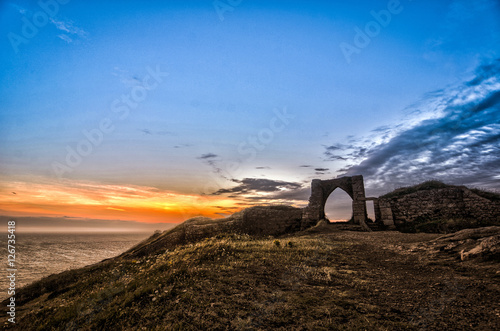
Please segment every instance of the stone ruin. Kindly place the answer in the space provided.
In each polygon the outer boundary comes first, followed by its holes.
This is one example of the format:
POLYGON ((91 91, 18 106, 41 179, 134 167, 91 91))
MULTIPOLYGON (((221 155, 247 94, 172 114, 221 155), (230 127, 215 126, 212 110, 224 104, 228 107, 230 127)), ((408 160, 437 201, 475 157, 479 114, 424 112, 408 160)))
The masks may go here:
POLYGON ((392 229, 416 220, 420 217, 426 217, 433 219, 472 217, 483 221, 500 223, 500 202, 482 197, 465 187, 447 186, 443 184, 443 188, 418 191, 409 194, 389 195, 378 197, 365 197, 363 175, 325 180, 313 179, 311 186, 311 194, 308 205, 303 209, 290 206, 256 206, 244 209, 232 215, 222 219, 213 219, 205 217, 194 217, 172 229, 161 233, 156 233, 151 237, 121 255, 123 257, 135 257, 175 248, 177 245, 191 243, 223 233, 245 234, 259 236, 278 236, 293 233, 313 227, 320 221, 325 219, 325 205, 331 193, 339 188, 345 191, 352 199, 353 223, 360 225, 365 231, 370 231, 372 227, 377 228, 392 229), (374 201, 375 224, 367 224, 367 216, 366 201, 374 201))
POLYGON ((325 219, 325 213, 324 209, 327 200, 330 195, 335 189, 339 188, 345 191, 352 199, 353 220, 354 224, 358 224, 364 226, 365 228, 367 219, 366 201, 363 176, 359 175, 358 176, 346 177, 336 178, 338 179, 324 180, 314 179, 311 184, 311 194, 308 206, 303 209, 303 213, 302 228, 307 228, 314 225, 320 220, 325 219))
POLYGON ((313 179, 311 185, 311 193, 308 206, 304 208, 301 228, 305 229, 314 225, 320 220, 325 219, 325 205, 328 198, 333 191, 338 188, 342 189, 352 198, 353 222, 368 230, 367 221, 366 201, 373 201, 375 218, 375 223, 386 229, 392 229, 415 221, 419 219, 435 220, 444 219, 473 219, 488 224, 500 224, 500 201, 489 199, 463 186, 455 186, 442 184, 444 187, 419 191, 395 196, 390 194, 379 197, 366 197, 362 175, 326 180, 313 179))

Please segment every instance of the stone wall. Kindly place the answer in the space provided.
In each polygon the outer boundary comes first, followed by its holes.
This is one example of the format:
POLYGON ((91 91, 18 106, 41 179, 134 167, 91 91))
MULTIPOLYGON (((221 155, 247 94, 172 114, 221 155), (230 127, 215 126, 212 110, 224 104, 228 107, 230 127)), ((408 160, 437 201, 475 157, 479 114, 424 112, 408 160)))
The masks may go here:
POLYGON ((419 191, 398 197, 388 198, 379 197, 379 205, 381 214, 381 218, 384 224, 392 222, 397 226, 420 219, 438 220, 441 219, 475 219, 479 221, 490 222, 500 222, 500 203, 491 201, 478 195, 464 187, 451 187, 445 188, 419 191))
POLYGON ((297 208, 290 206, 258 206, 245 209, 242 213, 242 217, 234 221, 235 230, 246 234, 255 235, 270 235, 275 236, 300 231, 302 218, 302 209, 297 208))

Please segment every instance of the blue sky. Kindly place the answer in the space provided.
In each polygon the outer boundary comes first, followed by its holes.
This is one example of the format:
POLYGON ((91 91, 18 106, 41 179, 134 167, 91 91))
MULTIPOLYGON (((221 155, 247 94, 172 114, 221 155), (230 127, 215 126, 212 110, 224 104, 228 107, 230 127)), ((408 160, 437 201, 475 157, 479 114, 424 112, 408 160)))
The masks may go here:
MULTIPOLYGON (((74 185, 84 183, 138 187, 184 195, 228 197, 241 206, 256 203, 305 203, 311 178, 327 179, 346 174, 364 174, 368 195, 378 195, 399 187, 434 178, 450 183, 500 189, 498 170, 499 112, 500 5, 495 1, 359 1, 353 4, 339 1, 220 1, 40 1, 5 1, 0 4, 0 175, 4 187, 15 187, 14 183, 74 185), (356 52, 346 54, 345 44, 356 48, 356 52)), ((7 213, 11 205, 1 207, 7 213)))

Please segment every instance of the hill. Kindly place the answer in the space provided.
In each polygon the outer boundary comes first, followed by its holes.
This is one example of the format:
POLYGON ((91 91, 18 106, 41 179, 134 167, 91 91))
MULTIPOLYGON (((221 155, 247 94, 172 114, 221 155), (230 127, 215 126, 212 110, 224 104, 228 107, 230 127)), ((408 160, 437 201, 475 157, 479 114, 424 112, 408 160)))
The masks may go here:
POLYGON ((234 232, 216 233, 160 249, 154 243, 172 233, 189 233, 188 227, 207 226, 214 222, 206 219, 195 219, 176 229, 157 234, 123 255, 91 266, 50 276, 24 288, 17 293, 18 319, 15 328, 19 330, 120 330, 124 329, 165 330, 203 330, 207 329, 252 330, 280 329, 285 330, 319 329, 372 330, 403 329, 493 329, 500 324, 500 277, 497 253, 473 255, 461 262, 459 249, 473 250, 483 238, 496 238, 500 236, 500 228, 491 228, 486 232, 439 238, 437 234, 408 234, 396 232, 379 232, 345 231, 346 224, 328 225, 323 222, 308 230, 291 232, 277 236, 239 234, 234 232), (157 248, 144 251, 150 244, 157 248), (453 249, 441 250, 453 243, 453 249))

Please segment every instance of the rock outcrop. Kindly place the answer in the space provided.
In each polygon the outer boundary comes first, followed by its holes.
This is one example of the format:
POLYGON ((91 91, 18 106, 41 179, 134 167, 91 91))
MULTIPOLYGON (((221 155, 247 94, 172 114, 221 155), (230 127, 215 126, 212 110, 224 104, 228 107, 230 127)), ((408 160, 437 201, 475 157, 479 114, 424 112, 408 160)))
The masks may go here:
POLYGON ((438 254, 447 253, 462 261, 472 260, 485 261, 495 261, 500 262, 500 225, 473 229, 466 229, 440 237, 427 243, 419 245, 417 250, 428 250, 433 253, 438 254))

